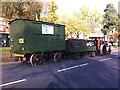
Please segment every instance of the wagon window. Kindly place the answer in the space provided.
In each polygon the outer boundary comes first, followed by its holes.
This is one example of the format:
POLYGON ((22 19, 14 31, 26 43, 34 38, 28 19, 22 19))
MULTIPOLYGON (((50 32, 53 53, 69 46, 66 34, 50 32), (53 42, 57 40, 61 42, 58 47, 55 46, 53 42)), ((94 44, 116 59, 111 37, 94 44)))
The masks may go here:
POLYGON ((42 24, 42 34, 54 34, 54 27, 51 25, 42 24))

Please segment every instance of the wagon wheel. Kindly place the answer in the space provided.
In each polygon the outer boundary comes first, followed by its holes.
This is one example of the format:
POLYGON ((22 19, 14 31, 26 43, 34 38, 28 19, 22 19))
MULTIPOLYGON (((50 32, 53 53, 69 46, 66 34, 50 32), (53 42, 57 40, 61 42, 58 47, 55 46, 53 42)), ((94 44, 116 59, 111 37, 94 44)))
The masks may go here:
POLYGON ((97 54, 93 51, 92 53, 91 51, 91 57, 95 57, 96 55, 97 54))
POLYGON ((27 63, 26 59, 25 61, 23 57, 19 57, 19 61, 20 60, 22 64, 27 64, 27 63))
POLYGON ((84 57, 84 52, 81 52, 80 55, 81 58, 84 57))
POLYGON ((39 64, 40 66, 43 62, 43 56, 40 54, 32 54, 30 58, 30 64, 33 66, 35 66, 39 64))
POLYGON ((48 62, 50 58, 50 54, 49 53, 45 53, 44 52, 43 57, 46 62, 48 62))
POLYGON ((75 53, 74 56, 76 60, 79 60, 80 58, 80 53, 75 53))
POLYGON ((103 55, 107 54, 106 53, 106 46, 104 45, 102 49, 103 55))
POLYGON ((65 53, 62 54, 62 59, 67 59, 67 54, 65 53))
POLYGON ((112 53, 111 52, 111 48, 109 46, 109 50, 108 54, 112 53))
POLYGON ((23 57, 19 57, 19 61, 20 60, 22 64, 25 64, 25 60, 24 62, 23 57))
POLYGON ((61 60, 61 53, 55 53, 54 57, 54 61, 57 63, 59 63, 61 60))

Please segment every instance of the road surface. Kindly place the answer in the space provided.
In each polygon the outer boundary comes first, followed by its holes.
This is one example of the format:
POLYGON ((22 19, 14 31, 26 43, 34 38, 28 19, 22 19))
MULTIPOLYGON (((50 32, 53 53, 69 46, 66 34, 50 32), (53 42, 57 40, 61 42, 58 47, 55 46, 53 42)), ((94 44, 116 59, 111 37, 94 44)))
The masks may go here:
POLYGON ((0 86, 0 87, 5 89, 6 88, 117 88, 120 86, 119 83, 119 75, 120 67, 118 67, 118 65, 120 62, 120 61, 118 58, 118 51, 114 51, 110 54, 112 55, 101 56, 91 57, 86 56, 82 58, 79 60, 64 60, 60 63, 55 63, 51 61, 52 62, 45 63, 40 66, 35 66, 33 67, 28 65, 24 65, 19 62, 9 63, 2 63, 2 82, 0 86))

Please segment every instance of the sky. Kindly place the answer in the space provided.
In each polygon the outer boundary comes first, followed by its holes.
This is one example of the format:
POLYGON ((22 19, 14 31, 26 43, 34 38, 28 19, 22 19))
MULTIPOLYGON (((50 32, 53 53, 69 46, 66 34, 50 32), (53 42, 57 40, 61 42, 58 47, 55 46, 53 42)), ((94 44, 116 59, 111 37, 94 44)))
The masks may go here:
POLYGON ((58 7, 57 13, 60 15, 62 15, 66 14, 68 16, 72 16, 73 12, 78 11, 79 11, 82 6, 86 6, 85 7, 89 8, 89 10, 94 10, 95 9, 99 12, 103 13, 104 9, 106 8, 106 4, 112 3, 118 12, 118 3, 120 0, 55 0, 56 3, 58 7))

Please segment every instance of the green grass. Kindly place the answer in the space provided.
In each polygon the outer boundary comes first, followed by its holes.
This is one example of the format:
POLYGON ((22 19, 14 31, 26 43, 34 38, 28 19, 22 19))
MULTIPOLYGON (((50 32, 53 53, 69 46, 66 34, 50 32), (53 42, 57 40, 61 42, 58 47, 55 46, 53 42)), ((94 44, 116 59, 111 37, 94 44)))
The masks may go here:
POLYGON ((1 55, 1 59, 0 60, 3 61, 13 61, 14 60, 14 56, 12 57, 11 58, 10 47, 1 47, 0 50, 2 54, 1 55))
POLYGON ((10 47, 2 47, 1 49, 0 47, 0 51, 2 51, 2 53, 10 53, 10 47))

